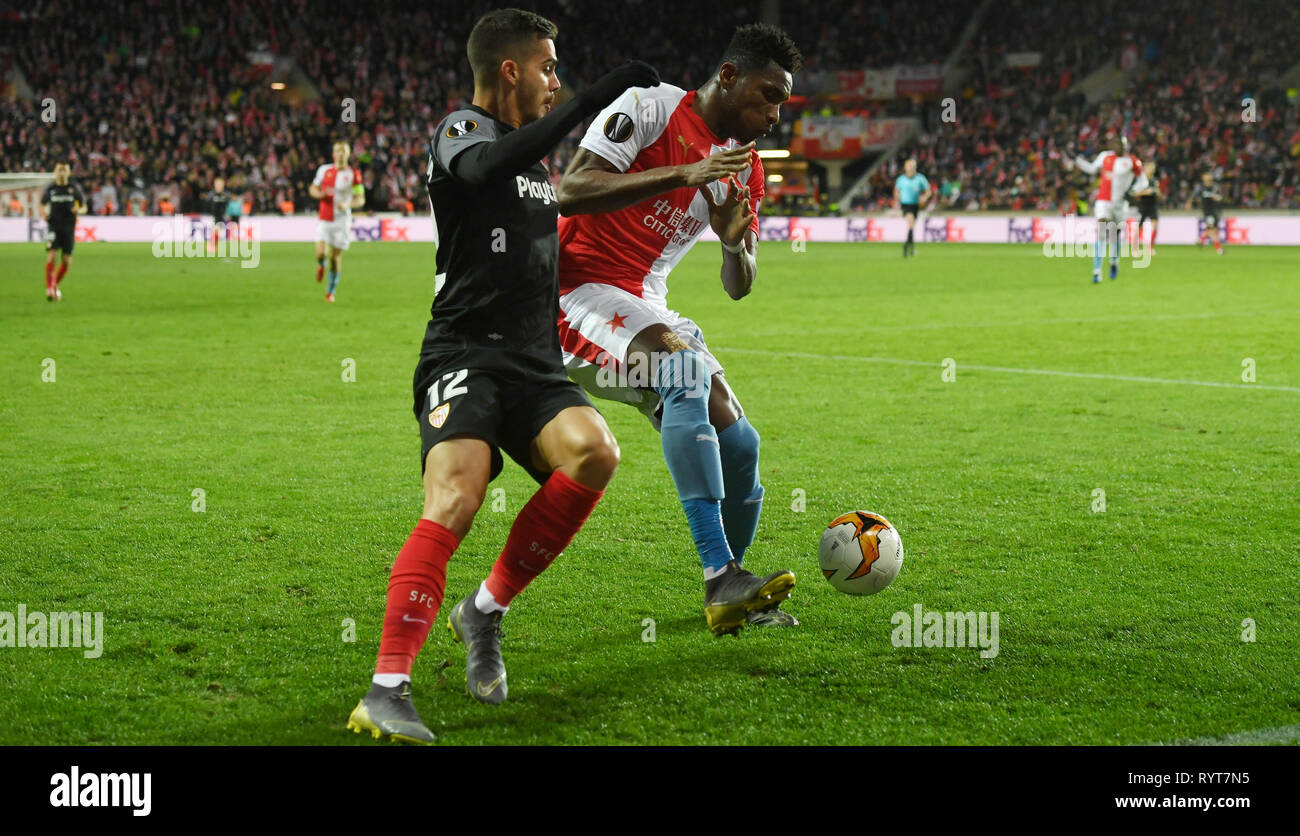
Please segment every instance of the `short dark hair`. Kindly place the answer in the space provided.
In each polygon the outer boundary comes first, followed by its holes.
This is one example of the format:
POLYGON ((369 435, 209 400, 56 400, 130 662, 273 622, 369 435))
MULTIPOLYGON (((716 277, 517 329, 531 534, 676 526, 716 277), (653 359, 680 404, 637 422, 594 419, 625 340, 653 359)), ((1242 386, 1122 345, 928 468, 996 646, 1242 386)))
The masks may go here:
POLYGON ((780 27, 767 23, 755 23, 737 27, 722 57, 722 63, 730 62, 735 65, 741 73, 765 69, 771 61, 789 73, 796 74, 802 65, 803 56, 795 43, 780 27))
POLYGON ((558 28, 552 21, 533 12, 511 8, 491 11, 481 17, 474 26, 468 39, 467 52, 477 87, 488 84, 502 61, 512 57, 511 53, 525 41, 536 39, 554 39, 558 33, 558 28))

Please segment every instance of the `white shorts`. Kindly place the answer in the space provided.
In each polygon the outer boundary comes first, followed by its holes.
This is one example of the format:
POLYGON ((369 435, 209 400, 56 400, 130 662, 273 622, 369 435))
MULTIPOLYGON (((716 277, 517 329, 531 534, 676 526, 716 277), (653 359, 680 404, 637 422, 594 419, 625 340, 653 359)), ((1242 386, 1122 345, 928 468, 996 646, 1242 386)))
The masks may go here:
POLYGON ((1097 200, 1094 205, 1094 217, 1100 221, 1109 221, 1119 224, 1123 224, 1129 215, 1129 207, 1126 201, 1097 200))
POLYGON ((648 302, 616 286, 598 283, 586 283, 560 297, 561 318, 560 329, 563 360, 570 377, 594 397, 632 404, 642 411, 658 427, 657 413, 660 399, 648 377, 648 370, 628 367, 626 361, 629 347, 634 337, 648 326, 658 323, 665 325, 702 358, 711 377, 723 371, 722 366, 710 352, 696 323, 665 307, 648 302))
POLYGON ((315 238, 315 242, 325 242, 335 249, 341 250, 347 250, 350 244, 350 220, 340 220, 328 221, 320 220, 317 225, 315 238))

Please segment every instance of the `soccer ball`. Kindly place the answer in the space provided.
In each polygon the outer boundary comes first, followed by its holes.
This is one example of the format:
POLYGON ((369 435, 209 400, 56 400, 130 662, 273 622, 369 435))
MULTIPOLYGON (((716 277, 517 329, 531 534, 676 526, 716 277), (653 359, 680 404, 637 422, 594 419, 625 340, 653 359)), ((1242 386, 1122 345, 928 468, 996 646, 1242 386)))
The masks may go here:
POLYGON ((832 521, 822 534, 819 546, 819 562, 823 575, 832 586, 843 593, 855 595, 869 595, 879 592, 891 583, 902 567, 904 556, 900 534, 883 516, 867 511, 854 511, 841 515, 832 521))

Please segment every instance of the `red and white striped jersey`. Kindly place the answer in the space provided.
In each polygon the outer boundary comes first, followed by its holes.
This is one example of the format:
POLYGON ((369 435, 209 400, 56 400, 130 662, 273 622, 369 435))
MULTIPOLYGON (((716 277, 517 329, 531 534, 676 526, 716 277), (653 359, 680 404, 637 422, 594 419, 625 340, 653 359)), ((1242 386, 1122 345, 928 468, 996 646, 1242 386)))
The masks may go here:
POLYGON ((362 184, 361 172, 356 167, 338 168, 331 163, 319 166, 312 183, 326 192, 319 202, 318 218, 322 221, 350 221, 351 211, 350 205, 352 200, 354 187, 362 184))
POLYGON ((1129 154, 1116 154, 1110 151, 1103 151, 1091 164, 1080 156, 1076 161, 1079 168, 1087 174, 1100 174, 1100 182, 1097 201, 1122 201, 1130 188, 1136 184, 1139 189, 1146 186, 1141 161, 1129 154))
MULTIPOLYGON (((611 284, 656 304, 666 307, 667 275, 709 226, 708 205, 696 187, 683 187, 615 212, 559 218, 559 286, 561 295, 587 282, 611 284)), ((653 88, 631 88, 597 116, 580 145, 612 163, 622 173, 697 162, 717 151, 733 148, 742 143, 716 136, 692 108, 697 94, 665 83, 653 88)), ((737 175, 740 182, 749 186, 754 214, 764 193, 765 178, 762 165, 755 153, 750 166, 737 175)), ((725 181, 709 184, 715 203, 725 199, 728 185, 725 181)), ((757 217, 750 228, 758 232, 757 217)))

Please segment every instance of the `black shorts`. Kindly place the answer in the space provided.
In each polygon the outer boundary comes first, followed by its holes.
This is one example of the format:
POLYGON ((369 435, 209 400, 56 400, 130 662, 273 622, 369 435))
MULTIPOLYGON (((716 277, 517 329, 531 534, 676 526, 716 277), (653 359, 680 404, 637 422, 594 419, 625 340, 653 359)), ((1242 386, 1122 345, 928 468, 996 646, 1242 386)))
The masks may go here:
POLYGON ((69 224, 49 225, 47 232, 47 251, 61 250, 64 255, 72 255, 75 243, 75 221, 69 224))
POLYGON ((502 450, 541 484, 552 474, 538 470, 532 463, 531 444, 545 425, 566 407, 593 406, 584 391, 568 377, 558 355, 551 362, 526 355, 501 356, 499 351, 491 363, 475 364, 474 353, 458 352, 447 355, 422 355, 414 380, 415 408, 421 432, 421 469, 422 475, 429 450, 439 442, 453 436, 472 436, 488 442, 492 455, 490 479, 495 479, 503 468, 502 450))
POLYGON ((1203 222, 1207 228, 1212 228, 1217 229, 1219 225, 1219 216, 1216 214, 1208 214, 1203 216, 1203 222))
POLYGON ((1145 206, 1139 205, 1139 226, 1147 220, 1158 221, 1158 208, 1155 206, 1145 206))
POLYGON ((905 216, 909 214, 915 216, 919 214, 919 203, 903 203, 901 206, 902 214, 905 216))

